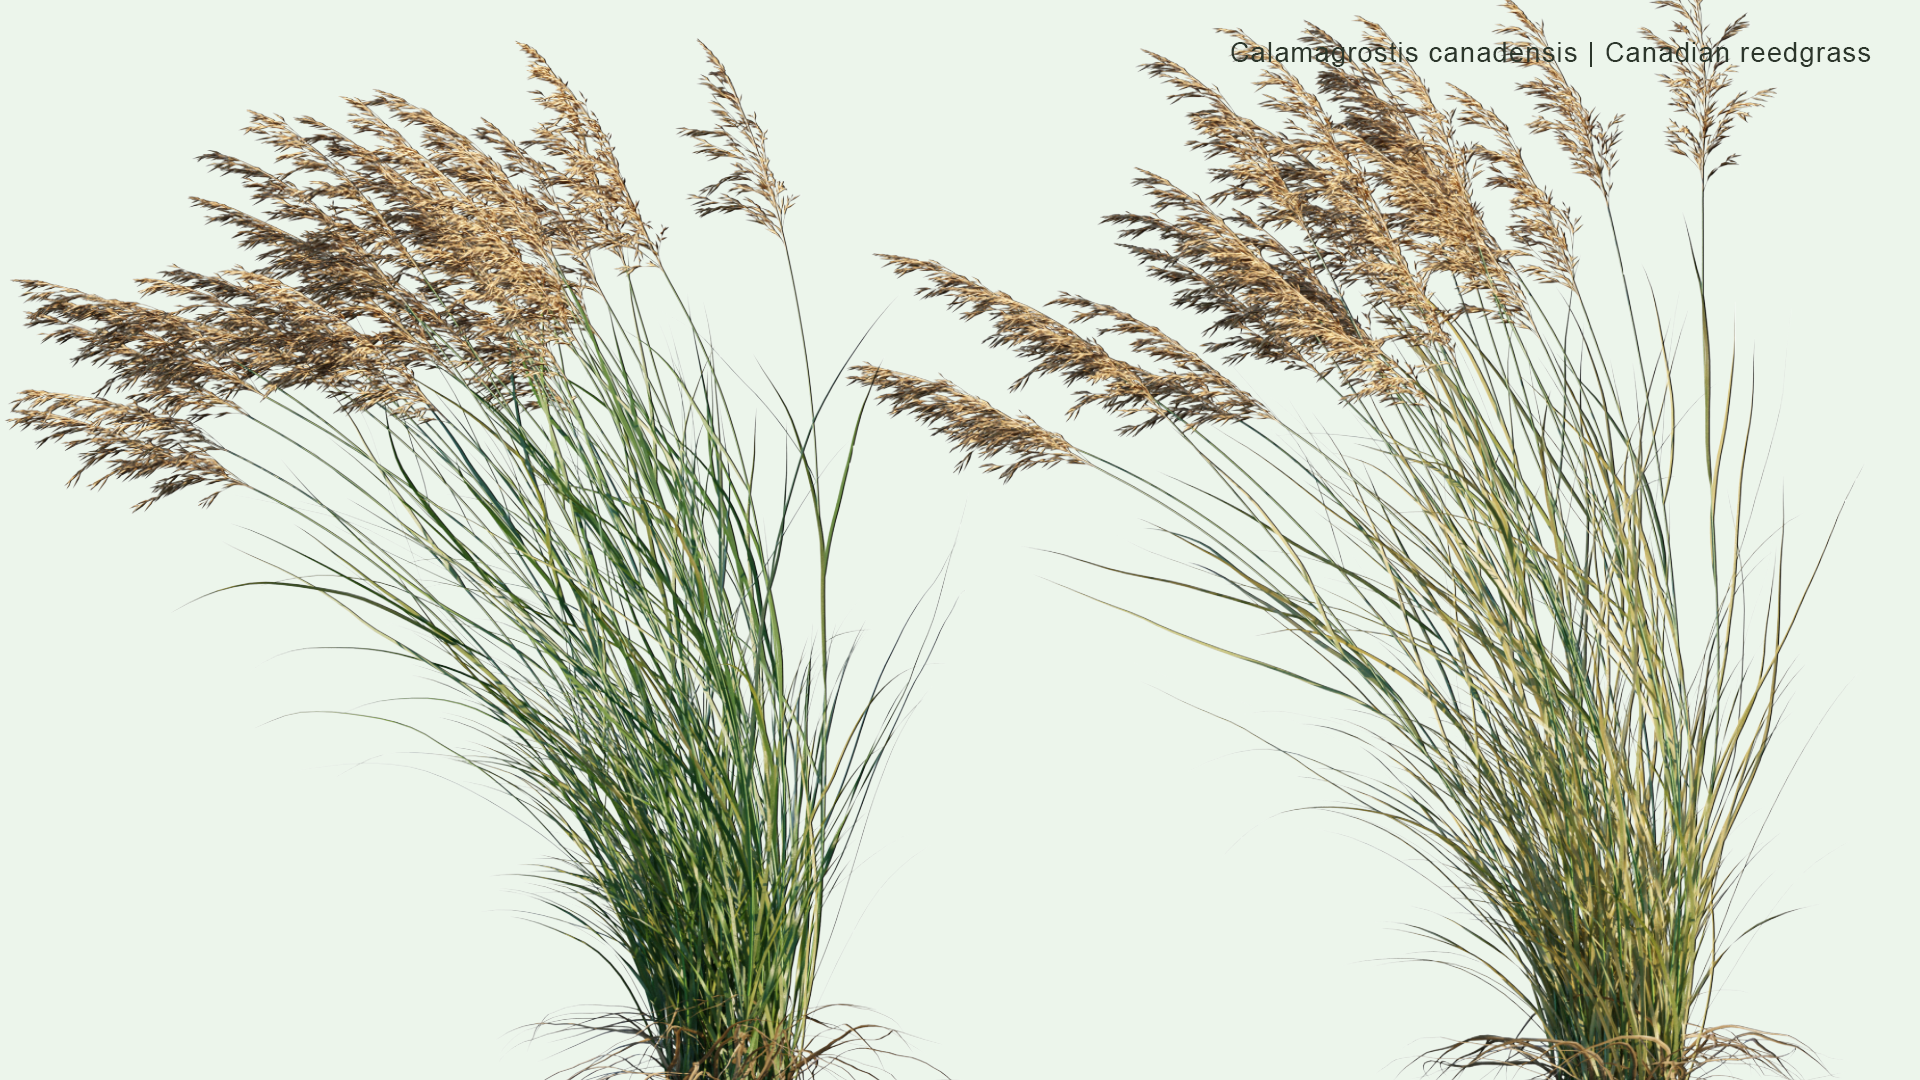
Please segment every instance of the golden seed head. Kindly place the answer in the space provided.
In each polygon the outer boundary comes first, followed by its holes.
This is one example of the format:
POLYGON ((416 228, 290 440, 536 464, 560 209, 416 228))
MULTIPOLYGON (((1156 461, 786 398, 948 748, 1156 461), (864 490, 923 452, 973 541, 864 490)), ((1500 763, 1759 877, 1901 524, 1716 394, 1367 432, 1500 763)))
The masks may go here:
POLYGON ((592 113, 533 48, 523 45, 547 120, 523 143, 484 123, 470 139, 394 93, 351 99, 349 132, 303 116, 292 122, 255 111, 244 129, 275 152, 274 169, 257 166, 221 152, 202 154, 216 172, 240 178, 261 210, 253 214, 206 198, 192 200, 258 255, 258 266, 208 274, 175 267, 140 282, 142 296, 166 296, 178 302, 172 309, 104 298, 40 281, 22 281, 31 326, 48 326, 47 339, 80 342, 76 360, 101 364, 113 372, 99 393, 130 392, 126 401, 29 391, 18 402, 12 422, 83 451, 84 469, 104 463, 113 477, 161 476, 142 507, 193 484, 239 485, 207 452, 218 448, 198 425, 208 418, 241 410, 236 397, 318 387, 345 413, 377 408, 401 418, 424 418, 431 409, 414 376, 422 368, 446 369, 494 399, 537 403, 533 387, 553 370, 551 348, 571 333, 579 294, 598 290, 592 256, 609 251, 625 273, 658 262, 658 241, 626 190, 611 142, 592 113))

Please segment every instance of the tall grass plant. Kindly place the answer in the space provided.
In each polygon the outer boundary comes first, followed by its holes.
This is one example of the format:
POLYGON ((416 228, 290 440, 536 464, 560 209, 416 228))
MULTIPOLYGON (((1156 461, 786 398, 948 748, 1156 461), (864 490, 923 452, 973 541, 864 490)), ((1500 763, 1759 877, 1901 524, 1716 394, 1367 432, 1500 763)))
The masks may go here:
MULTIPOLYGON (((789 1080, 828 1069, 856 1047, 882 1054, 873 1025, 827 1024, 813 1001, 828 907, 927 647, 898 637, 877 664, 856 664, 850 640, 829 634, 829 572, 857 439, 857 416, 826 421, 833 382, 816 394, 794 283, 797 365, 757 389, 715 355, 664 268, 657 228, 634 207, 608 136, 579 97, 528 47, 547 123, 519 142, 489 123, 467 138, 396 95, 352 100, 352 133, 256 113, 249 130, 277 151, 278 171, 210 153, 216 170, 242 178, 265 213, 197 200, 265 256, 259 269, 205 275, 174 268, 144 288, 185 302, 170 310, 24 281, 34 323, 115 373, 99 397, 27 391, 13 422, 63 441, 111 478, 158 478, 145 505, 196 486, 251 488, 290 511, 304 538, 279 538, 286 585, 340 601, 399 654, 431 670, 471 716, 481 749, 440 743, 483 771, 547 834, 559 853, 541 876, 552 923, 597 950, 625 988, 626 1005, 565 1022, 576 1033, 611 1036, 575 1076, 654 1075, 681 1080, 789 1080), (225 448, 205 422, 238 413, 283 439, 316 478, 225 448)), ((770 168, 762 129, 710 51, 714 126, 684 133, 730 172, 694 197, 700 215, 741 211, 776 237, 794 282, 785 226, 792 199, 770 168)))
POLYGON ((1787 584, 1784 535, 1755 525, 1752 395, 1708 308, 1707 183, 1733 159, 1722 146, 1769 94, 1736 92, 1722 47, 1745 26, 1709 27, 1699 0, 1659 0, 1675 25, 1641 35, 1673 60, 1664 77, 1676 114, 1665 141, 1697 171, 1699 209, 1687 250, 1695 293, 1678 302, 1634 285, 1612 209, 1622 127, 1580 98, 1547 31, 1511 2, 1499 36, 1536 108, 1530 131, 1551 140, 1595 191, 1612 249, 1597 267, 1579 264, 1575 213, 1538 183, 1511 128, 1489 107, 1457 87, 1443 103, 1382 27, 1366 21, 1359 51, 1311 24, 1288 55, 1235 31, 1235 51, 1261 63, 1262 121, 1158 53, 1142 66, 1184 103, 1215 187, 1203 195, 1143 170, 1150 210, 1109 216, 1150 274, 1174 288, 1174 305, 1212 320, 1198 351, 1125 310, 1063 293, 1060 319, 930 260, 886 255, 894 270, 928 280, 921 293, 993 324, 990 340, 1033 364, 1011 389, 1046 375, 1080 386, 1068 416, 1090 406, 1130 419, 1122 435, 1169 428, 1198 461, 1197 479, 1169 482, 942 381, 868 365, 853 376, 1006 479, 1035 466, 1087 465, 1158 505, 1200 576, 1128 575, 1180 587, 1271 617, 1285 646, 1256 650, 1195 630, 1180 635, 1319 688, 1353 711, 1372 766, 1301 758, 1359 813, 1405 841, 1460 903, 1460 918, 1424 932, 1526 1009, 1533 1032, 1462 1039, 1439 1054, 1454 1066, 1512 1065, 1560 1080, 1681 1080, 1738 1060, 1780 1067, 1791 1039, 1716 1020, 1715 979, 1734 939, 1742 822, 1779 724, 1785 648, 1805 593, 1787 584), (1286 421, 1222 367, 1239 361, 1309 372, 1339 390, 1346 414, 1326 424, 1286 421), (1294 69, 1316 65, 1312 87, 1294 69))

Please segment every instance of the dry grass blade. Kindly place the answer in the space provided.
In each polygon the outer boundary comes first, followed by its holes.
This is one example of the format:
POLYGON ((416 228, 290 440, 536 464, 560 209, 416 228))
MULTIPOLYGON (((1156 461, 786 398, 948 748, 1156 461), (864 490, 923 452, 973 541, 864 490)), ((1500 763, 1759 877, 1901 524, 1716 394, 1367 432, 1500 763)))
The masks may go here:
POLYGON ((1688 1035, 1679 1056, 1656 1037, 1623 1035, 1592 1046, 1567 1040, 1483 1035, 1463 1039, 1426 1056, 1431 1064, 1457 1070, 1485 1067, 1531 1069, 1549 1080, 1575 1076, 1601 1080, 1628 1080, 1629 1076, 1646 1075, 1658 1080, 1680 1080, 1704 1076, 1719 1065, 1753 1062, 1783 1077, 1792 1075, 1787 1058, 1793 1053, 1811 1054, 1797 1042, 1779 1034, 1729 1024, 1695 1030, 1688 1035), (1612 1060, 1619 1050, 1638 1046, 1651 1049, 1657 1065, 1651 1072, 1633 1073, 1615 1070, 1612 1060))
POLYGON ((728 1052, 715 1056, 728 1064, 716 1069, 698 1064, 691 1073, 676 1074, 660 1069, 656 1062, 673 1058, 671 1047, 661 1045, 679 1039, 703 1037, 701 1033, 673 1027, 630 1013, 612 1012, 570 1021, 548 1021, 535 1027, 553 1028, 556 1033, 589 1037, 614 1036, 624 1040, 565 1073, 564 1080, 612 1080, 617 1077, 634 1076, 658 1080, 723 1080, 735 1076, 779 1075, 780 1067, 791 1067, 794 1075, 823 1077, 836 1075, 878 1080, 886 1073, 854 1061, 856 1054, 874 1059, 897 1058, 927 1064, 923 1059, 880 1045, 902 1033, 880 1024, 838 1024, 820 1018, 819 1013, 833 1006, 824 1006, 808 1016, 808 1025, 822 1030, 803 1046, 788 1046, 768 1037, 736 1031, 717 1040, 728 1052))

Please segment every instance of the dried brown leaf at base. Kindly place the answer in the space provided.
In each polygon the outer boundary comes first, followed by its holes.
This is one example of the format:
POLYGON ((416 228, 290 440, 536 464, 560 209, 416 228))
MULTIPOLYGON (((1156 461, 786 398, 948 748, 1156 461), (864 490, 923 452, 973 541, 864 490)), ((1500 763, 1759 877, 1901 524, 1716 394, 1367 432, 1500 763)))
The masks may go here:
POLYGON ((948 439, 965 452, 954 471, 963 470, 978 455, 988 458, 1010 454, 1015 460, 1005 463, 980 462, 983 470, 1007 481, 1023 469, 1061 464, 1086 464, 1063 437, 1038 425, 1029 417, 1008 415, 944 379, 928 380, 870 365, 860 365, 849 374, 848 381, 880 390, 880 401, 891 406, 889 416, 904 412, 933 427, 935 433, 948 439))
POLYGON ((1555 1039, 1483 1035, 1461 1040, 1427 1056, 1436 1064, 1455 1069, 1487 1067, 1536 1069, 1541 1078, 1578 1076, 1585 1080, 1693 1080, 1720 1065, 1752 1061, 1782 1076, 1791 1075, 1785 1060, 1792 1052, 1811 1053, 1803 1045, 1783 1035, 1736 1025, 1718 1025, 1696 1030, 1687 1036, 1677 1059, 1664 1042, 1651 1036, 1622 1035, 1593 1045, 1555 1039), (1624 1073, 1618 1070, 1622 1054, 1641 1060, 1624 1073), (1649 1060, 1633 1051, 1650 1050, 1656 1055, 1649 1060))
POLYGON ((819 1013, 837 1006, 829 1005, 808 1012, 806 1023, 824 1030, 804 1045, 792 1045, 777 1034, 733 1029, 719 1033, 698 1031, 642 1013, 618 1011, 573 1020, 547 1021, 537 1025, 587 1038, 611 1034, 623 1041, 566 1072, 566 1080, 611 1080, 615 1077, 633 1076, 664 1080, 727 1080, 750 1077, 760 1080, 802 1080, 835 1068, 872 1080, 880 1080, 880 1073, 847 1060, 856 1052, 928 1063, 917 1057, 878 1045, 885 1040, 902 1036, 898 1030, 878 1024, 837 1024, 821 1019, 819 1013), (675 1043, 700 1047, 705 1060, 681 1069, 661 1068, 660 1059, 674 1056, 675 1043))

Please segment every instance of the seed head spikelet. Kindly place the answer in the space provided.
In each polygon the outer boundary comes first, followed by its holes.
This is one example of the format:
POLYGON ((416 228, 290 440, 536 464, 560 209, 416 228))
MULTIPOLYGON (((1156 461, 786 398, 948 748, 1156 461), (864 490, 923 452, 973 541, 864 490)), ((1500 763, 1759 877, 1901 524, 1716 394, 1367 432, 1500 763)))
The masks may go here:
POLYGON ((983 460, 980 468, 1007 481, 1025 468, 1084 463, 1065 439, 1024 416, 1010 416, 944 379, 928 380, 869 365, 859 365, 849 373, 848 381, 878 389, 881 402, 890 405, 890 416, 905 413, 933 427, 934 433, 951 441, 964 452, 954 470, 961 471, 978 455, 983 457, 1010 456, 1014 460, 1002 463, 983 460))
POLYGON ((784 242, 786 213, 796 201, 772 170, 767 151, 767 134, 754 115, 746 111, 728 72, 714 53, 703 44, 711 71, 701 80, 713 101, 716 126, 711 129, 681 129, 682 135, 696 140, 698 154, 732 166, 733 171, 692 195, 699 216, 741 211, 784 242))
POLYGON ((623 273, 658 262, 658 241, 627 193, 610 140, 586 106, 529 46, 531 77, 552 88, 534 96, 551 117, 519 144, 488 123, 468 139, 397 94, 349 99, 349 133, 304 116, 293 121, 254 111, 244 130, 274 151, 274 170, 216 151, 201 156, 215 172, 238 178, 264 212, 256 214, 197 197, 210 222, 232 229, 243 251, 259 251, 257 266, 209 274, 175 267, 139 281, 141 295, 177 300, 172 310, 103 298, 40 281, 21 281, 32 326, 51 326, 47 339, 81 343, 75 360, 99 364, 113 372, 99 395, 131 390, 126 409, 58 393, 21 398, 11 423, 50 432, 119 478, 160 474, 153 500, 200 482, 226 487, 241 483, 205 456, 218 446, 199 423, 241 409, 240 397, 316 387, 346 413, 378 409, 403 419, 425 419, 431 410, 415 379, 421 368, 449 369, 494 400, 537 404, 534 383, 551 372, 550 349, 570 332, 577 296, 598 290, 591 257, 602 250, 618 256, 623 273))
MULTIPOLYGON (((1395 243, 1389 211, 1376 196, 1379 178, 1369 174, 1371 154, 1364 141, 1351 137, 1322 101, 1282 63, 1268 62, 1256 78, 1255 86, 1266 93, 1261 105, 1284 117, 1270 155, 1278 160, 1280 174, 1304 206, 1299 223, 1307 242, 1293 248, 1335 293, 1360 288, 1363 307, 1386 333, 1374 332, 1378 337, 1420 345, 1445 339, 1440 307, 1424 292, 1406 251, 1395 243)), ((1298 40, 1311 47, 1324 47, 1331 37, 1313 26, 1298 40)), ((1236 172, 1231 166, 1215 172, 1215 181, 1230 180, 1236 172)), ((1229 34, 1250 47, 1251 39, 1237 30, 1229 34)), ((1227 198, 1237 198, 1241 189, 1234 186, 1227 198)))
MULTIPOLYGON (((1349 151, 1373 180, 1376 199, 1385 216, 1387 229, 1401 251, 1411 257, 1412 270, 1426 299, 1419 306, 1439 309, 1445 321, 1480 310, 1474 302, 1506 314, 1520 311, 1521 301, 1507 270, 1511 253, 1496 244, 1473 193, 1475 179, 1470 149, 1460 143, 1452 115, 1438 108, 1424 79, 1406 61, 1384 60, 1377 64, 1357 61, 1322 68, 1316 80, 1320 98, 1337 104, 1349 151), (1455 281, 1462 295, 1478 299, 1449 304, 1433 297, 1432 280, 1438 274, 1455 281)), ((1363 43, 1391 56, 1392 38, 1379 24, 1363 19, 1363 43)), ((1340 43, 1316 27, 1302 40, 1313 47, 1336 48, 1340 43)))
POLYGON ((1016 393, 1038 374, 1057 377, 1067 386, 1091 382, 1097 389, 1079 390, 1067 415, 1072 418, 1090 403, 1117 415, 1143 414, 1145 418, 1120 430, 1134 435, 1168 418, 1188 427, 1240 419, 1263 412, 1252 399, 1210 365, 1154 327, 1110 306, 1067 294, 1049 304, 1081 309, 1068 320, 1074 325, 1099 317, 1112 323, 1097 332, 1131 334, 1135 352, 1176 366, 1178 373, 1157 372, 1114 357, 1104 347, 1042 311, 931 261, 882 255, 897 274, 921 272, 934 281, 917 292, 930 298, 944 298, 967 319, 987 314, 995 327, 987 344, 1007 347, 1035 364, 1008 388, 1016 393))
POLYGON ((1612 175, 1617 163, 1622 115, 1603 121, 1589 109, 1561 67, 1543 25, 1530 18, 1513 0, 1505 0, 1503 6, 1515 21, 1496 30, 1504 38, 1504 43, 1518 50, 1520 65, 1538 70, 1537 76, 1518 84, 1521 90, 1535 99, 1536 116, 1527 126, 1535 134, 1550 134, 1567 155, 1577 174, 1588 178, 1605 197, 1610 196, 1613 185, 1612 175))
POLYGON ((216 486, 199 504, 207 506, 227 487, 245 486, 210 454, 222 448, 212 443, 196 425, 204 416, 181 417, 161 415, 136 405, 96 398, 26 390, 14 403, 14 408, 31 428, 47 432, 36 445, 59 439, 65 448, 81 450, 83 465, 67 482, 74 484, 94 465, 108 463, 111 469, 88 485, 96 488, 110 479, 143 479, 163 470, 168 474, 154 486, 154 494, 134 508, 143 509, 166 496, 204 482, 216 486))
POLYGON ((534 100, 553 117, 536 128, 533 137, 516 144, 492 124, 484 124, 475 134, 482 144, 493 149, 511 174, 529 179, 548 213, 548 227, 579 252, 608 251, 623 253, 622 274, 659 262, 660 240, 633 202, 610 137, 582 98, 557 76, 538 51, 522 42, 521 48, 531 60, 530 76, 552 88, 548 92, 533 91, 534 100))
POLYGON ((1157 175, 1145 171, 1133 181, 1154 195, 1153 213, 1127 212, 1105 216, 1104 221, 1118 226, 1124 242, 1152 233, 1165 247, 1122 243, 1158 279, 1176 286, 1173 305, 1214 317, 1203 352, 1223 353, 1226 364, 1253 359, 1306 370, 1337 381, 1359 396, 1389 392, 1391 383, 1372 383, 1357 372, 1384 359, 1386 339, 1373 337, 1299 251, 1290 250, 1244 215, 1223 216, 1206 202, 1157 175))
POLYGON ((1499 140, 1496 148, 1477 143, 1466 147, 1467 152, 1488 166, 1487 186, 1510 191, 1509 205, 1512 217, 1507 233, 1519 247, 1519 256, 1529 260, 1521 269, 1543 284, 1560 286, 1577 292, 1575 272, 1577 265, 1571 242, 1579 223, 1567 207, 1539 187, 1504 121, 1465 90, 1450 84, 1451 97, 1462 109, 1462 125, 1488 130, 1499 140))
POLYGON ((1064 295, 1049 304, 1081 309, 1069 319, 1074 325, 1098 318, 1109 322, 1096 331, 1098 335, 1117 334, 1128 337, 1129 351, 1173 366, 1174 372, 1155 371, 1126 364, 1127 377, 1108 379, 1108 387, 1100 392, 1081 391, 1067 413, 1069 419, 1090 403, 1117 414, 1146 414, 1144 418, 1119 429, 1122 435, 1135 435, 1167 419, 1192 430, 1206 424, 1272 418, 1263 405, 1204 360, 1157 328, 1111 306, 1072 295, 1064 295))
POLYGON ((1038 374, 1059 375, 1068 386, 1081 381, 1116 384, 1137 389, 1142 374, 1136 366, 1115 359, 1099 346, 1043 312, 932 261, 889 255, 880 255, 897 274, 924 273, 933 282, 916 290, 919 296, 946 300, 949 307, 960 311, 962 321, 989 315, 994 329, 985 342, 991 346, 1007 346, 1024 359, 1035 361, 1034 366, 1013 382, 1009 389, 1017 392, 1038 374))
POLYGON ((1750 25, 1743 15, 1716 32, 1706 23, 1702 0, 1655 0, 1655 6, 1677 13, 1668 37, 1642 27, 1640 36, 1657 47, 1671 51, 1676 60, 1670 73, 1661 79, 1670 92, 1670 105, 1682 119, 1670 121, 1665 131, 1669 150, 1694 162, 1704 182, 1721 169, 1737 164, 1737 153, 1713 160, 1737 123, 1746 120, 1776 92, 1772 89, 1731 93, 1733 76, 1739 67, 1727 60, 1727 43, 1750 25))

